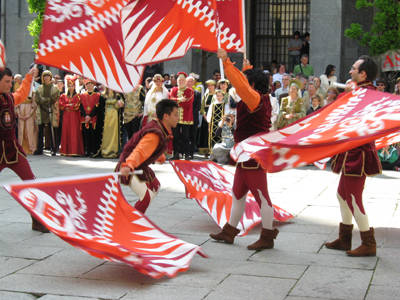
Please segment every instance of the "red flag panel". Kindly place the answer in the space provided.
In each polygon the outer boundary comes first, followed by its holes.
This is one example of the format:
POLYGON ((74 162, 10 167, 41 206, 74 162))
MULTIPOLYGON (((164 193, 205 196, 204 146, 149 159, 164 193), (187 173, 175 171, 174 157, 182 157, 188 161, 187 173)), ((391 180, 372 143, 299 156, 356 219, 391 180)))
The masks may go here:
POLYGON ((120 20, 120 11, 128 1, 120 0, 96 1, 83 1, 65 0, 63 1, 47 1, 43 22, 36 62, 69 71, 91 79, 119 92, 131 92, 136 84, 140 82, 144 67, 125 65, 123 39, 120 20))
MULTIPOLYGON (((175 160, 170 162, 179 178, 185 186, 187 198, 193 199, 210 215, 221 229, 230 218, 232 202, 232 198, 231 194, 234 174, 215 163, 211 161, 191 161, 175 160)), ((255 226, 261 222, 261 218, 260 209, 253 195, 249 192, 246 199, 246 203, 245 212, 238 226, 241 231, 240 235, 244 236, 255 226)), ((291 214, 274 204, 274 219, 284 222, 294 217, 291 214)))
POLYGON ((234 146, 231 152, 232 158, 237 161, 245 161, 252 157, 256 159, 269 172, 276 172, 286 169, 302 166, 345 151, 375 140, 379 140, 379 147, 399 140, 400 122, 400 96, 380 92, 368 89, 359 89, 346 94, 322 109, 280 130, 264 134, 255 135, 234 146))
POLYGON ((222 47, 231 52, 244 51, 244 31, 244 21, 243 0, 220 1, 196 0, 185 1, 181 0, 166 0, 162 1, 154 0, 143 1, 137 0, 124 7, 121 13, 121 20, 125 49, 125 58, 127 62, 133 65, 147 64, 183 57, 189 48, 200 48, 207 51, 218 51, 218 32, 222 47))
POLYGON ((107 260, 125 263, 132 266, 139 271, 154 278, 165 276, 174 277, 177 273, 188 269, 192 258, 197 253, 206 258, 206 256, 199 246, 188 243, 164 232, 141 213, 127 203, 122 193, 117 174, 86 176, 30 181, 4 186, 9 193, 31 214, 39 220, 52 232, 75 247, 79 248, 96 257, 107 260))

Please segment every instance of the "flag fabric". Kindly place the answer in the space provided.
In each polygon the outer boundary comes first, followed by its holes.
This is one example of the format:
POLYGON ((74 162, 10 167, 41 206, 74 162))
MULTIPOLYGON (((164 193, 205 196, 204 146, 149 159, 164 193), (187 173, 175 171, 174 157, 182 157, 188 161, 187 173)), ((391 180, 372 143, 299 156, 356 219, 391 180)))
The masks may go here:
POLYGON ((236 161, 245 161, 251 158, 256 159, 269 172, 276 172, 305 165, 357 147, 375 140, 379 140, 379 147, 398 141, 400 128, 400 97, 392 94, 384 93, 368 89, 358 89, 344 95, 322 109, 282 129, 268 133, 255 135, 234 146, 231 152, 232 158, 236 161))
POLYGON ((125 61, 132 65, 148 64, 183 57, 190 48, 196 48, 216 52, 218 48, 218 34, 221 43, 221 47, 231 52, 245 52, 244 4, 244 0, 219 1, 215 0, 160 0, 137 0, 131 2, 121 10, 121 20, 125 49, 125 61))
POLYGON ((81 249, 93 256, 103 259, 127 264, 144 274, 157 278, 164 276, 174 277, 179 272, 187 270, 194 255, 198 252, 201 256, 206 257, 200 247, 183 241, 164 232, 140 212, 128 204, 123 195, 118 180, 118 174, 112 174, 96 175, 27 181, 16 184, 4 185, 5 189, 31 214, 43 224, 52 232, 73 246, 81 249))
MULTIPOLYGON (((232 202, 232 198, 231 194, 234 174, 215 163, 211 161, 194 161, 174 160, 170 162, 179 178, 185 186, 186 192, 186 197, 193 199, 210 215, 221 229, 230 218, 232 202)), ((249 191, 246 200, 245 212, 238 225, 238 229, 240 229, 240 235, 244 236, 255 226, 261 222, 260 208, 252 194, 249 191)), ((292 218, 293 215, 273 204, 274 212, 274 218, 279 221, 284 222, 292 218)))
POLYGON ((43 64, 65 70, 93 80, 119 92, 130 92, 140 81, 145 66, 134 66, 126 64, 124 57, 124 42, 120 20, 120 11, 129 1, 121 0, 95 1, 57 0, 48 0, 44 14, 42 30, 40 37, 38 50, 35 62, 39 64, 43 64))
POLYGON ((3 43, 0 39, 0 69, 5 69, 6 65, 6 59, 5 48, 3 43))

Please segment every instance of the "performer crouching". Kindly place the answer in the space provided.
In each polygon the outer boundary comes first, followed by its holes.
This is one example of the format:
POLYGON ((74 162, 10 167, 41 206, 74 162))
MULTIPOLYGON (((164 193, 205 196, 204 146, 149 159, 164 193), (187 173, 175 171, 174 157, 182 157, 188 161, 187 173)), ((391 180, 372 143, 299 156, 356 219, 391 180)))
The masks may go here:
POLYGON ((115 171, 120 171, 121 175, 120 180, 122 184, 129 185, 132 190, 137 194, 139 198, 134 207, 144 214, 149 205, 151 200, 155 197, 159 190, 160 184, 149 165, 157 161, 163 163, 166 159, 164 153, 167 149, 167 145, 172 138, 172 128, 176 128, 179 118, 177 102, 169 99, 164 99, 156 104, 156 112, 157 118, 146 124, 142 129, 135 133, 125 146, 120 156, 121 157, 115 171), (134 170, 143 170, 143 174, 139 175, 129 175, 134 170))
MULTIPOLYGON (((231 215, 230 219, 219 233, 210 235, 213 239, 231 244, 239 231, 236 227, 244 213, 247 193, 251 191, 260 207, 263 226, 259 240, 247 247, 250 250, 256 250, 269 249, 274 247, 274 241, 279 231, 273 228, 273 207, 268 192, 266 171, 254 160, 250 160, 237 165, 235 173, 233 186, 231 215)), ((237 105, 237 126, 234 132, 234 139, 236 144, 255 134, 263 132, 268 132, 271 125, 270 119, 272 110, 268 94, 269 79, 269 75, 261 71, 252 70, 247 60, 244 60, 243 67, 248 69, 243 73, 238 70, 229 59, 225 50, 219 48, 218 53, 218 57, 222 59, 227 77, 235 88, 237 93, 242 100, 237 105)))
MULTIPOLYGON (((340 206, 342 221, 339 225, 339 237, 334 241, 325 244, 327 248, 339 250, 345 250, 349 256, 376 256, 376 243, 374 235, 374 228, 369 227, 368 217, 365 210, 362 197, 366 176, 370 176, 380 174, 382 169, 376 150, 374 141, 342 153, 338 154, 333 158, 331 166, 334 173, 341 173, 337 194, 340 206), (353 222, 351 217, 353 216, 359 228, 362 242, 361 246, 351 251, 353 222)), ((353 81, 357 83, 357 89, 361 88, 376 89, 372 82, 376 77, 378 68, 375 62, 369 56, 361 56, 353 65, 349 72, 353 81)))

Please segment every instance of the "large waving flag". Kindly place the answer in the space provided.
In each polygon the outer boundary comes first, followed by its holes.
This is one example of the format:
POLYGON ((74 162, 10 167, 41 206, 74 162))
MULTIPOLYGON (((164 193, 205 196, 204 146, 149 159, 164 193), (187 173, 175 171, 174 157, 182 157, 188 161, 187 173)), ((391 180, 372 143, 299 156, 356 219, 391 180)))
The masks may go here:
POLYGON ((122 33, 120 18, 120 10, 129 2, 122 0, 112 0, 104 1, 48 0, 44 16, 42 30, 36 59, 36 63, 44 64, 65 70, 91 79, 119 92, 130 92, 140 82, 144 67, 127 65, 124 58, 124 41, 122 33))
POLYGON ((219 1, 215 0, 135 0, 121 10, 121 19, 125 50, 125 58, 128 63, 135 65, 148 64, 181 57, 191 48, 200 48, 207 51, 217 51, 219 38, 222 47, 228 51, 234 52, 245 51, 244 0, 219 1))
MULTIPOLYGON (((231 196, 234 174, 215 163, 211 161, 191 161, 175 160, 170 162, 179 178, 185 186, 186 192, 186 196, 193 199, 210 215, 221 229, 230 218, 232 202, 232 196, 231 196)), ((237 227, 241 230, 240 235, 244 236, 256 225, 261 222, 261 218, 260 209, 253 195, 249 191, 246 200, 245 212, 237 227)), ((274 218, 279 221, 283 222, 293 218, 293 215, 273 204, 274 210, 274 218)))
POLYGON ((334 102, 313 114, 306 117, 280 130, 268 133, 253 136, 236 145, 231 152, 231 156, 237 161, 244 161, 254 157, 268 172, 275 172, 308 164, 324 158, 332 156, 375 140, 379 148, 399 141, 400 121, 400 96, 375 91, 368 89, 358 89, 341 97, 334 102))
POLYGON ((173 277, 179 272, 187 270, 194 255, 198 252, 201 256, 206 257, 199 246, 182 241, 162 231, 141 213, 127 203, 122 193, 118 180, 118 175, 114 174, 98 175, 30 181, 5 186, 6 190, 31 214, 43 224, 52 232, 70 244, 85 251, 91 255, 102 259, 125 263, 132 266, 139 271, 154 278, 165 276, 173 277))

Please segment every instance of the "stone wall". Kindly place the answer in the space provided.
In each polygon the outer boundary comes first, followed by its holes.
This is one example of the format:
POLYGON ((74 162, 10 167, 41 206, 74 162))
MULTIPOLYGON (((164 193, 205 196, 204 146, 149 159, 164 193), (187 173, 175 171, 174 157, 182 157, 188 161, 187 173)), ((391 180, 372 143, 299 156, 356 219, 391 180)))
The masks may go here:
POLYGON ((332 64, 336 66, 336 73, 338 78, 341 70, 340 54, 341 56, 341 42, 342 28, 341 24, 342 4, 342 0, 312 0, 311 3, 310 26, 310 63, 314 68, 315 75, 320 75, 324 73, 327 65, 332 64))

